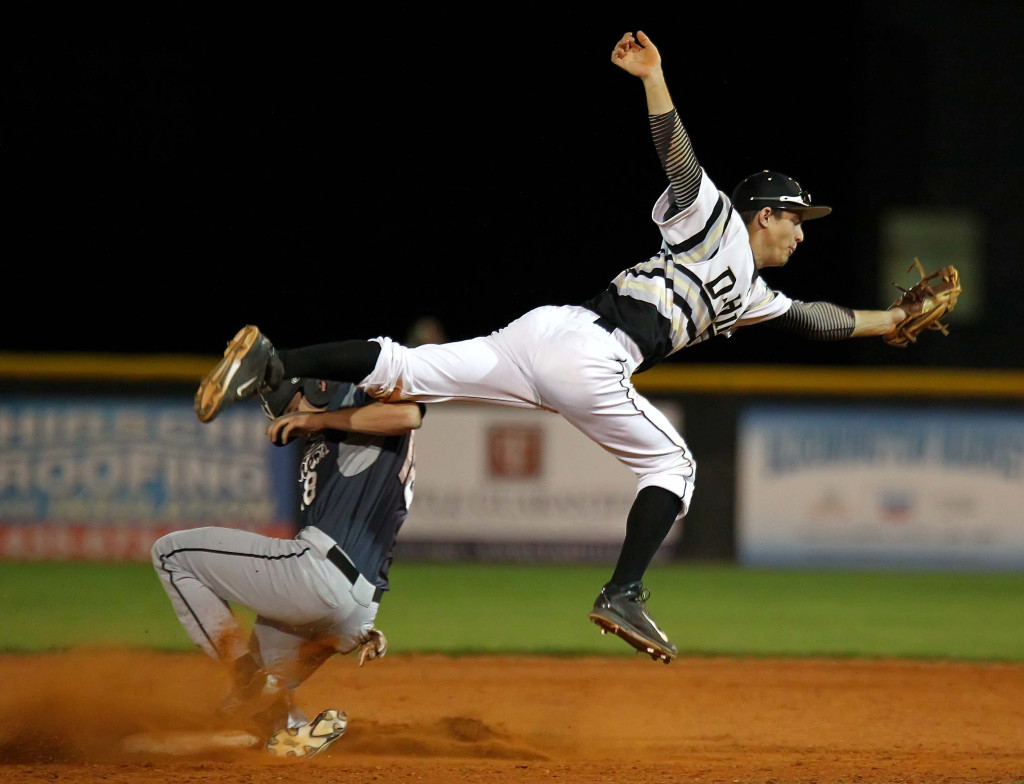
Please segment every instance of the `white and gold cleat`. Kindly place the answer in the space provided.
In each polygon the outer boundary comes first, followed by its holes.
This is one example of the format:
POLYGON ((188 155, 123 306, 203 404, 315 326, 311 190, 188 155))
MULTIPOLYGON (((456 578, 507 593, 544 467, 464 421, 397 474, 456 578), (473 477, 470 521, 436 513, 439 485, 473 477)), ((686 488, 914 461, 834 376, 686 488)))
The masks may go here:
POLYGON ((267 752, 276 757, 289 758, 309 757, 320 753, 346 732, 348 722, 347 715, 342 710, 326 710, 318 715, 310 722, 300 726, 283 729, 271 735, 266 745, 267 752))

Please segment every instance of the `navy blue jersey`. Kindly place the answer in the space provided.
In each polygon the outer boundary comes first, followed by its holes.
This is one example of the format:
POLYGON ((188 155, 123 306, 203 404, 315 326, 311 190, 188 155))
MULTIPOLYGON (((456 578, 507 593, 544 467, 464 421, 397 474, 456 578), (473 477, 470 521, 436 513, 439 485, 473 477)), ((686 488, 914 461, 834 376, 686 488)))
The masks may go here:
MULTIPOLYGON (((307 438, 300 468, 300 509, 302 525, 316 526, 334 539, 364 576, 378 587, 388 589, 388 573, 398 532, 406 518, 412 498, 415 472, 413 433, 397 436, 379 436, 332 430, 311 435, 307 438)), ((342 384, 332 397, 327 410, 364 406, 376 402, 365 393, 350 384, 342 384)))

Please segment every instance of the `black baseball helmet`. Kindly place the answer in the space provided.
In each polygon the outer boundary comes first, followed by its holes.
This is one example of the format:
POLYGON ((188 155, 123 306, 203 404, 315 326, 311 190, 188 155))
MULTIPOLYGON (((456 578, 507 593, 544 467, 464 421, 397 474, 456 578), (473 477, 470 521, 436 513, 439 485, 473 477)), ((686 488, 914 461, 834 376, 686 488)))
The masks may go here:
POLYGON ((268 419, 273 420, 282 414, 297 392, 301 391, 305 380, 304 378, 295 377, 282 380, 275 390, 269 391, 259 391, 258 397, 264 412, 268 419))
POLYGON ((804 221, 826 216, 832 211, 832 207, 821 205, 812 205, 810 193, 804 190, 796 180, 778 172, 764 170, 744 178, 733 190, 731 198, 733 205, 737 211, 742 212, 770 207, 799 213, 804 221))
POLYGON ((301 377, 294 377, 287 379, 283 379, 276 389, 265 392, 261 391, 258 396, 264 412, 268 418, 272 420, 282 415, 296 393, 301 392, 309 404, 317 408, 326 408, 334 394, 340 386, 340 382, 323 382, 319 380, 301 377))
POLYGON ((306 378, 302 379, 303 383, 302 389, 303 395, 309 403, 311 405, 317 408, 326 408, 341 385, 341 382, 329 381, 324 381, 306 378))

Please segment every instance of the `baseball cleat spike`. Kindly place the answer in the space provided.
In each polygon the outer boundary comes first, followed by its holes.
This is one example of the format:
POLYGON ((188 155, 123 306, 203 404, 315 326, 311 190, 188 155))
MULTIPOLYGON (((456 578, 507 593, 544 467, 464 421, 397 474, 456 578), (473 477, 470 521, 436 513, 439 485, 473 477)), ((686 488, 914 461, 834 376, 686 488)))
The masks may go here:
POLYGON ((284 758, 304 758, 319 754, 346 732, 348 721, 347 716, 342 710, 328 710, 321 713, 307 724, 297 727, 290 727, 275 733, 267 740, 266 751, 274 756, 284 758))

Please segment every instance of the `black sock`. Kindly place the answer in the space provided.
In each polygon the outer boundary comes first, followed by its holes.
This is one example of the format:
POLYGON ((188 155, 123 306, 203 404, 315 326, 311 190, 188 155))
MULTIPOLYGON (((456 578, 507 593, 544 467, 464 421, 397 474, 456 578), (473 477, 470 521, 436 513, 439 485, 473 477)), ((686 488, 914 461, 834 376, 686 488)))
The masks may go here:
POLYGON ((640 581, 659 547, 669 532, 682 506, 682 499, 662 487, 650 486, 639 491, 627 517, 626 534, 617 564, 610 582, 619 587, 640 581))
POLYGON ((371 373, 375 365, 381 349, 380 344, 374 341, 358 340, 349 340, 285 350, 277 350, 277 354, 283 365, 285 378, 299 377, 342 382, 358 383, 371 373))

